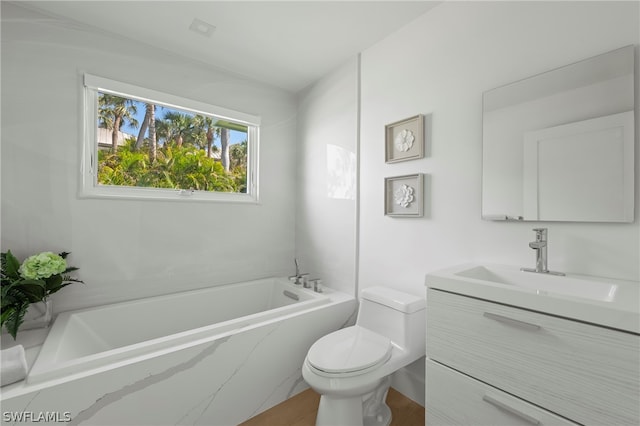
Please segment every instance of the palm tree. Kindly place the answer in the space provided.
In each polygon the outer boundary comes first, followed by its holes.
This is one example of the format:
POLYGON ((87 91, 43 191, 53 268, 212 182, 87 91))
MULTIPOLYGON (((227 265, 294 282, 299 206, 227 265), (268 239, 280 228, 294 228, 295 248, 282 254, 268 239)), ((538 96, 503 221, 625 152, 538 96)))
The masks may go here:
POLYGON ((194 129, 194 120, 193 116, 174 111, 166 111, 162 124, 158 126, 158 133, 162 132, 164 137, 167 142, 174 140, 177 146, 181 146, 185 141, 192 142, 194 141, 192 133, 194 129))
POLYGON ((242 125, 237 123, 229 122, 224 120, 220 120, 216 122, 216 126, 220 129, 221 151, 221 160, 225 171, 229 172, 230 167, 229 150, 229 140, 230 130, 234 130, 243 132, 247 133, 247 126, 242 125))
POLYGON ((136 141, 135 148, 137 151, 141 148, 144 141, 144 137, 148 128, 149 152, 149 159, 150 163, 155 162, 157 155, 157 142, 155 120, 155 105, 151 103, 146 103, 146 109, 145 116, 136 141))
POLYGON ((214 118, 207 116, 199 115, 194 116, 194 125, 195 129, 194 133, 198 136, 202 136, 203 139, 206 140, 206 149, 207 157, 211 157, 213 147, 213 142, 216 135, 220 133, 218 128, 214 126, 214 118))
POLYGON ((109 94, 101 93, 98 100, 98 117, 100 121, 99 125, 112 131, 112 152, 116 153, 118 146, 118 133, 123 125, 127 122, 133 127, 137 127, 138 123, 134 116, 138 110, 133 100, 109 94))
POLYGON ((148 105, 149 111, 149 121, 148 125, 149 129, 148 135, 149 133, 150 155, 149 153, 150 161, 153 165, 157 157, 157 140, 155 120, 155 105, 151 104, 148 105))
POLYGON ((241 169, 242 167, 246 168, 247 160, 247 139, 241 142, 230 146, 230 168, 233 170, 241 169))
POLYGON ((229 172, 230 161, 229 160, 229 129, 224 127, 219 127, 220 131, 221 151, 221 161, 225 172, 229 172))

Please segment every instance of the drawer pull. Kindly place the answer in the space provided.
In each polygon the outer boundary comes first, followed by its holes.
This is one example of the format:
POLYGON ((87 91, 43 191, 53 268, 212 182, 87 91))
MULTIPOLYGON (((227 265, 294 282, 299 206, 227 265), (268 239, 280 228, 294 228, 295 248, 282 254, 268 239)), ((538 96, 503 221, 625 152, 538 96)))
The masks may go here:
POLYGON ((519 410, 508 405, 488 395, 484 395, 482 399, 486 402, 498 408, 508 412, 534 425, 539 425, 540 421, 535 418, 524 413, 519 410))
POLYGON ((538 325, 518 320, 514 319, 504 316, 488 312, 484 312, 483 315, 484 317, 504 323, 516 326, 522 328, 534 331, 539 330, 541 327, 538 325))

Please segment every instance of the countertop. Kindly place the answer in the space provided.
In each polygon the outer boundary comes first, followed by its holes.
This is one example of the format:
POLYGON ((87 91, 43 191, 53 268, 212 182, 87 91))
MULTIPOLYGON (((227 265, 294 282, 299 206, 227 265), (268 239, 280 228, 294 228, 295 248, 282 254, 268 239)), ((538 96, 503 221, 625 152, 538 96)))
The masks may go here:
MULTIPOLYGON (((484 266, 506 271, 512 274, 520 269, 514 266, 475 264, 464 264, 426 274, 425 285, 429 288, 440 290, 540 312, 633 333, 640 334, 640 282, 571 274, 567 274, 567 278, 589 281, 600 281, 612 285, 613 290, 607 300, 602 300, 558 293, 548 289, 539 290, 460 276, 459 273, 479 266, 484 266)), ((562 277, 553 279, 562 286, 562 277)), ((529 271, 521 274, 531 274, 529 271)))

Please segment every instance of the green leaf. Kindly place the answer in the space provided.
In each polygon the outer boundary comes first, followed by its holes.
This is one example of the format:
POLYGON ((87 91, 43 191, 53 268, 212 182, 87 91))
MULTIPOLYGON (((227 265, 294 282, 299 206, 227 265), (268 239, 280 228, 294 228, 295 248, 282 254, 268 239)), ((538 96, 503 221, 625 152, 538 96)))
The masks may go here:
POLYGON ((71 282, 66 282, 62 284, 58 287, 54 289, 51 289, 48 294, 50 295, 69 285, 74 283, 77 282, 83 283, 84 282, 77 280, 73 279, 68 281, 70 281, 71 282))
POLYGON ((8 308, 8 307, 3 306, 2 310, 0 314, 0 324, 4 325, 8 318, 11 313, 8 308))
POLYGON ((20 296, 17 297, 13 294, 4 290, 4 287, 2 293, 1 307, 0 309, 3 311, 18 300, 19 300, 20 296))
POLYGON ((57 291, 60 287, 63 281, 62 276, 58 274, 57 274, 45 279, 46 286, 45 287, 47 294, 57 291))
POLYGON ((22 279, 13 282, 10 284, 3 287, 3 294, 6 292, 12 292, 17 290, 24 286, 29 286, 34 285, 38 286, 42 288, 46 288, 44 282, 40 280, 26 279, 22 279))
POLYGON ((15 279, 20 279, 19 271, 20 263, 14 255, 13 255, 9 249, 7 252, 2 254, 2 270, 5 275, 10 278, 15 279))
POLYGON ((38 280, 21 280, 2 287, 2 310, 8 309, 17 304, 28 304, 41 301, 46 297, 45 282, 38 280))
POLYGON ((84 281, 81 280, 70 276, 65 275, 64 277, 63 275, 63 280, 66 284, 67 282, 71 283, 80 283, 84 284, 84 281))
POLYGON ((4 325, 9 333, 15 341, 18 330, 20 326, 24 320, 24 316, 29 306, 29 302, 23 301, 10 306, 1 313, 0 317, 2 321, 2 325, 4 325))
POLYGON ((16 289, 23 293, 28 299, 30 303, 38 302, 42 300, 46 297, 47 292, 46 283, 40 280, 23 280, 20 284, 16 289))

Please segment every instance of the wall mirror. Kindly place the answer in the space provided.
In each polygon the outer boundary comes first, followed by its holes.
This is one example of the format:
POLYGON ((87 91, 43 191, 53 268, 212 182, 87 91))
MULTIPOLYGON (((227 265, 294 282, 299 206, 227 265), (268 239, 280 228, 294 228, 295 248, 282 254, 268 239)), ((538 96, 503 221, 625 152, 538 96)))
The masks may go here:
POLYGON ((563 221, 584 222, 634 222, 634 63, 634 46, 627 46, 619 49, 488 91, 483 94, 483 153, 482 218, 488 220, 563 221))

